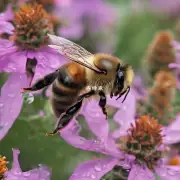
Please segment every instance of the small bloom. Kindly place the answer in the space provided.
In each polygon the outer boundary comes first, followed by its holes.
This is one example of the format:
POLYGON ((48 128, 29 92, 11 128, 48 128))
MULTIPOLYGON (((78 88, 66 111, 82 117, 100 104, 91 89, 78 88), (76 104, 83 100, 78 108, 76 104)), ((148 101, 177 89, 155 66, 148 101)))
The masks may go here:
POLYGON ((159 147, 162 143, 162 138, 161 131, 162 126, 158 124, 157 119, 156 121, 153 117, 145 116, 141 116, 140 118, 136 120, 135 125, 131 124, 131 126, 128 131, 128 134, 123 141, 125 147, 122 147, 122 150, 126 152, 135 156, 136 157, 136 161, 141 164, 145 163, 146 165, 149 169, 153 169, 157 165, 157 161, 160 160, 161 156, 161 152, 155 149, 154 147, 159 147))
POLYGON ((152 43, 149 48, 148 51, 146 59, 147 64, 148 62, 148 67, 149 73, 151 77, 154 77, 157 72, 161 70, 166 71, 170 71, 169 67, 168 66, 169 63, 174 63, 176 60, 174 49, 174 47, 172 44, 173 40, 173 36, 171 32, 167 31, 159 31, 155 36, 152 43))
POLYGON ((15 179, 22 180, 50 180, 51 178, 51 170, 49 170, 49 168, 43 165, 39 165, 39 167, 28 171, 24 172, 21 170, 19 162, 18 157, 20 153, 21 152, 17 149, 13 149, 13 161, 12 168, 6 172, 5 172, 4 176, 4 180, 11 180, 15 179))
POLYGON ((47 46, 48 38, 47 33, 51 33, 53 31, 52 24, 49 20, 47 14, 43 9, 41 5, 36 4, 32 5, 27 5, 22 6, 18 12, 16 12, 14 21, 15 27, 14 33, 12 35, 10 40, 0 39, 0 71, 10 73, 9 77, 2 88, 1 92, 0 103, 0 140, 4 137, 15 120, 18 116, 21 110, 22 104, 21 88, 28 87, 32 83, 43 77, 48 74, 56 70, 58 67, 66 62, 66 60, 54 50, 47 46))
MULTIPOLYGON (((161 134, 161 127, 155 119, 150 116, 143 116, 138 119, 131 126, 129 121, 129 133, 126 132, 126 136, 119 136, 113 138, 112 133, 109 132, 109 126, 107 121, 102 115, 101 109, 94 103, 91 107, 92 111, 90 111, 88 115, 86 113, 86 120, 89 127, 96 136, 96 139, 90 139, 88 140, 83 137, 79 135, 81 128, 77 121, 73 120, 61 133, 61 137, 74 147, 89 151, 92 151, 102 153, 105 157, 101 159, 91 160, 83 163, 78 166, 70 178, 70 180, 81 180, 85 178, 93 179, 98 180, 111 170, 117 165, 124 169, 128 170, 129 173, 128 180, 133 180, 135 179, 140 180, 143 178, 147 180, 155 179, 153 174, 154 170, 159 176, 163 178, 165 177, 170 179, 173 178, 180 178, 180 166, 175 167, 165 164, 162 160, 162 155, 161 151, 158 147, 163 143, 163 137, 161 134)), ((122 119, 123 115, 118 118, 122 119)), ((123 128, 123 122, 122 124, 122 130, 123 128)))
POLYGON ((55 14, 60 17, 63 21, 61 27, 59 27, 58 34, 69 39, 79 40, 80 39, 85 37, 83 36, 92 36, 96 37, 96 34, 98 37, 96 41, 95 40, 95 45, 98 49, 98 50, 106 52, 113 47, 114 47, 115 41, 113 34, 115 34, 114 30, 115 22, 117 18, 117 16, 116 11, 114 7, 111 7, 111 5, 101 0, 94 0, 88 1, 80 0, 76 0, 71 2, 68 6, 61 8, 60 12, 59 8, 55 9, 55 14), (93 9, 98 9, 98 11, 93 11, 93 9), (111 36, 107 35, 111 34, 111 36))
POLYGON ((173 107, 172 106, 175 98, 176 80, 174 76, 171 72, 161 71, 160 71, 156 74, 155 78, 154 85, 150 91, 149 96, 149 102, 153 107, 154 110, 153 110, 157 115, 157 116, 160 121, 163 119, 164 122, 170 122, 168 121, 172 118, 167 114, 172 114, 172 111, 173 107))

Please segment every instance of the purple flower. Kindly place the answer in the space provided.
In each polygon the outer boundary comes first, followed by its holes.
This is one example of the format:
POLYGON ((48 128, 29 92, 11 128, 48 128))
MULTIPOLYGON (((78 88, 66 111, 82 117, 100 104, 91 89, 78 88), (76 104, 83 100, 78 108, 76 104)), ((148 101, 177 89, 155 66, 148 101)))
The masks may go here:
MULTIPOLYGON (((81 128, 78 122, 74 119, 61 133, 61 137, 70 144, 75 147, 83 150, 90 151, 98 152, 106 156, 105 158, 93 160, 88 161, 81 164, 76 168, 74 172, 70 178, 70 180, 74 180, 93 179, 98 180, 102 177, 108 172, 112 170, 116 165, 121 167, 129 171, 128 180, 139 180, 143 179, 150 180, 155 179, 153 172, 155 171, 162 179, 171 179, 180 178, 180 166, 173 167, 165 164, 161 157, 161 144, 163 139, 161 134, 160 125, 158 125, 157 121, 153 119, 149 116, 143 116, 134 123, 133 117, 136 111, 131 107, 129 105, 126 111, 121 107, 118 111, 119 117, 116 117, 121 125, 122 131, 127 130, 129 124, 129 130, 123 133, 119 131, 119 135, 109 132, 109 123, 102 114, 101 110, 98 105, 98 102, 92 101, 85 108, 82 113, 84 114, 88 125, 91 130, 96 137, 96 139, 86 139, 79 135, 81 128), (141 149, 140 145, 143 146, 149 142, 154 147, 157 149, 150 150, 144 146, 143 150, 145 149, 148 151, 141 153, 150 161, 145 161, 139 158, 135 154, 140 152, 133 151, 133 148, 139 147, 141 149), (141 143, 139 143, 139 139, 136 139, 136 133, 142 135, 141 143), (118 144, 118 139, 122 139, 124 143, 118 144), (147 137, 146 128, 150 136, 148 142, 147 137), (152 165, 154 171, 149 169, 152 165), (126 147, 124 145, 126 141, 126 147), (127 137, 124 139, 125 135, 127 137)), ((111 102, 111 104, 119 105, 118 102, 116 104, 111 102)))
POLYGON ((15 30, 12 35, 11 40, 0 39, 0 72, 6 72, 10 73, 9 77, 2 88, 1 92, 0 103, 0 140, 4 137, 18 116, 21 110, 22 105, 21 88, 28 87, 32 83, 43 77, 51 72, 55 71, 58 67, 66 62, 66 60, 54 50, 46 46, 47 40, 47 33, 52 31, 52 24, 46 18, 46 14, 42 7, 36 4, 35 3, 34 7, 30 5, 26 5, 20 8, 20 14, 16 13, 15 20, 14 19, 15 26, 15 30), (27 29, 22 27, 25 22, 34 22, 34 26, 35 34, 27 27, 27 29), (30 19, 32 21, 27 21, 21 18, 21 14, 30 19), (25 16, 26 12, 32 15, 30 16, 25 16), (23 38, 26 37, 26 39, 23 38))
POLYGON ((13 149, 13 160, 12 169, 8 170, 4 175, 4 180, 50 180, 51 178, 51 170, 47 167, 43 165, 39 165, 39 167, 28 171, 24 172, 21 170, 19 162, 18 157, 20 153, 21 152, 17 149, 13 149))
POLYGON ((14 29, 14 26, 10 23, 8 21, 13 19, 13 15, 10 4, 7 8, 7 9, 4 13, 0 13, 0 34, 5 33, 12 34, 14 29))
POLYGON ((110 33, 110 31, 114 30, 115 19, 117 19, 116 12, 115 14, 115 9, 108 4, 104 2, 101 0, 93 0, 89 1, 79 0, 74 0, 76 1, 72 1, 70 5, 66 7, 63 7, 60 11, 58 7, 55 11, 55 14, 61 18, 59 19, 63 19, 62 26, 59 28, 58 33, 61 36, 71 39, 77 40, 83 37, 88 30, 88 34, 93 34, 104 31, 104 36, 101 32, 98 36, 97 47, 101 47, 100 51, 104 50, 104 52, 107 50, 112 49, 113 44, 114 40, 113 36, 108 36, 110 33), (93 11, 93 9, 98 9, 98 11, 93 11), (110 42, 110 41, 112 38, 112 47, 110 42), (108 43, 104 43, 105 41, 107 42, 108 40, 108 43))

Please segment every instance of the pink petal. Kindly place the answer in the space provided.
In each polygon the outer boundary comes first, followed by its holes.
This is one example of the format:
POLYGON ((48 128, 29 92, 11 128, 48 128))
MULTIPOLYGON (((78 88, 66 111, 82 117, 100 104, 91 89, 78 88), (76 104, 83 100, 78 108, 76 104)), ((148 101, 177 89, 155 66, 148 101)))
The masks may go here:
POLYGON ((132 170, 131 168, 128 178, 128 180, 155 180, 155 178, 153 174, 146 166, 143 166, 135 164, 132 166, 132 170))
MULTIPOLYGON (((6 56, 6 60, 8 57, 7 56, 16 52, 17 51, 17 47, 14 45, 13 41, 8 40, 4 39, 1 39, 0 37, 0 60, 1 58, 6 56)), ((1 66, 0 68, 2 68, 1 66)), ((1 63, 2 65, 2 62, 1 63)))
POLYGON ((81 128, 79 124, 76 120, 72 120, 66 127, 66 128, 61 131, 61 136, 67 143, 72 145, 73 147, 89 151, 99 152, 107 155, 111 155, 118 158, 124 156, 116 147, 115 142, 110 136, 106 137, 103 139, 94 139, 88 140, 83 137, 79 135, 81 128))
POLYGON ((65 7, 70 6, 70 5, 72 2, 72 0, 55 0, 56 5, 60 7, 65 7))
POLYGON ((132 124, 135 120, 136 106, 136 100, 135 96, 131 93, 128 94, 130 95, 128 95, 126 100, 125 101, 121 106, 114 116, 114 121, 119 124, 120 128, 119 128, 113 132, 113 137, 116 138, 117 138, 123 135, 126 135, 128 129, 129 129, 131 122, 132 124))
POLYGON ((25 52, 17 52, 7 55, 7 57, 9 61, 5 67, 4 66, 3 71, 8 72, 19 72, 24 73, 26 70, 26 64, 27 58, 25 52))
POLYGON ((1 21, 0 19, 0 34, 5 33, 12 34, 14 29, 14 26, 10 23, 6 21, 1 21))
POLYGON ((34 54, 34 58, 35 57, 37 61, 37 65, 36 66, 34 78, 32 83, 36 82, 39 79, 52 72, 53 72, 65 63, 69 61, 66 59, 54 50, 50 48, 45 48, 37 52, 31 52, 31 53, 27 55, 29 56, 30 54, 31 58, 32 58, 34 54))
POLYGON ((51 172, 46 166, 40 165, 39 167, 26 172, 22 172, 21 168, 20 167, 19 161, 18 159, 20 152, 18 149, 13 149, 13 160, 12 169, 10 170, 5 173, 5 180, 50 180, 51 178, 51 172))
POLYGON ((10 4, 8 4, 6 11, 2 13, 0 13, 0 17, 2 17, 3 16, 6 21, 12 20, 14 16, 14 14, 12 10, 12 5, 10 4))
POLYGON ((168 67, 171 68, 175 68, 180 69, 180 64, 174 63, 170 63, 168 67))
POLYGON ((156 167, 156 172, 161 178, 161 180, 179 180, 180 178, 180 166, 169 166, 163 165, 161 166, 157 168, 156 167))
POLYGON ((23 102, 21 93, 21 88, 26 87, 28 82, 27 81, 26 74, 16 73, 12 73, 4 85, 1 90, 0 103, 0 140, 5 136, 17 118, 21 110, 22 104, 23 102))
POLYGON ((92 179, 94 180, 98 180, 108 172, 113 169, 113 167, 117 164, 118 160, 118 159, 111 158, 107 158, 105 159, 101 159, 93 160, 86 162, 83 163, 78 166, 75 170, 70 178, 70 180, 83 180, 87 179, 88 180, 92 179))
POLYGON ((171 144, 180 142, 180 135, 179 137, 180 131, 180 115, 177 115, 176 119, 168 126, 164 128, 164 133, 165 137, 163 139, 164 144, 171 144))
POLYGON ((109 127, 108 121, 102 111, 97 100, 92 100, 90 101, 89 101, 81 113, 82 114, 85 116, 85 119, 90 129, 99 139, 103 138, 107 138, 108 137, 109 127))
POLYGON ((81 38, 83 36, 84 32, 84 28, 82 23, 78 21, 76 22, 74 22, 68 26, 59 28, 58 33, 59 35, 64 37, 68 39, 72 39, 76 40, 81 38))

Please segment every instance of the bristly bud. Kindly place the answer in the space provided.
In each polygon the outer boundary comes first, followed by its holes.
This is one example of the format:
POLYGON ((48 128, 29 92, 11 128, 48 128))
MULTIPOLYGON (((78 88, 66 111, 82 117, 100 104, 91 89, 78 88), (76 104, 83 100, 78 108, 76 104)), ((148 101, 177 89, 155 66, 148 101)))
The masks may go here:
POLYGON ((48 40, 47 32, 48 33, 53 33, 53 25, 50 21, 49 16, 46 12, 42 7, 42 5, 39 5, 35 3, 32 5, 29 4, 21 6, 18 12, 16 12, 14 21, 15 27, 14 35, 11 37, 20 47, 28 49, 37 49, 46 44, 48 40))
POLYGON ((157 72, 161 70, 169 71, 173 71, 172 70, 168 68, 168 64, 171 63, 175 62, 175 51, 172 45, 173 37, 172 33, 168 31, 161 31, 156 34, 152 43, 149 48, 146 59, 146 67, 147 65, 149 69, 149 73, 150 77, 154 77, 157 72))
POLYGON ((173 117, 173 104, 175 97, 176 79, 171 72, 161 71, 160 71, 156 74, 155 78, 154 85, 150 91, 149 94, 149 100, 148 104, 152 107, 151 109, 153 114, 157 117, 162 124, 166 124, 170 122, 170 121, 173 117))
POLYGON ((4 174, 7 170, 7 166, 6 166, 8 163, 8 161, 6 161, 6 157, 3 156, 2 158, 0 155, 0 180, 3 179, 4 175, 4 174))
POLYGON ((142 116, 138 119, 136 120, 135 125, 131 124, 131 129, 130 127, 128 131, 129 135, 123 140, 125 145, 121 150, 125 151, 126 153, 134 155, 136 158, 137 163, 141 164, 145 163, 149 169, 153 169, 157 165, 157 161, 161 158, 162 154, 161 151, 157 150, 157 147, 161 145, 162 143, 162 139, 161 130, 162 126, 160 124, 159 125, 157 120, 152 117, 148 115, 146 116, 142 116))
POLYGON ((176 38, 177 41, 180 41, 180 19, 179 19, 176 24, 175 28, 176 38))

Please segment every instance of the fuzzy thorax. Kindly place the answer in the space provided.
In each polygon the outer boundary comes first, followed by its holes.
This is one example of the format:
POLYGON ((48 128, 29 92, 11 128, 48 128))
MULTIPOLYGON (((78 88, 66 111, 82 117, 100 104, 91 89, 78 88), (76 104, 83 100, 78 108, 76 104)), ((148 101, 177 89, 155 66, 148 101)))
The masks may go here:
POLYGON ((95 66, 102 70, 106 70, 107 72, 107 74, 106 75, 102 74, 99 74, 87 68, 86 69, 86 73, 87 85, 91 87, 103 87, 103 91, 106 93, 110 93, 113 87, 114 82, 116 74, 116 69, 119 62, 120 64, 120 60, 117 58, 107 54, 99 53, 92 56, 88 59, 88 62, 93 66, 95 66))
POLYGON ((28 4, 21 6, 18 12, 16 12, 14 21, 15 27, 14 33, 12 37, 10 38, 12 39, 21 47, 28 49, 37 49, 48 42, 48 38, 47 33, 53 33, 53 26, 51 22, 50 21, 49 16, 46 12, 42 7, 42 5, 36 4, 36 3, 32 5, 28 4))
POLYGON ((103 87, 104 92, 109 93, 114 89, 114 80, 115 82, 117 68, 119 64, 125 72, 124 83, 123 81, 124 90, 129 86, 130 86, 133 80, 134 74, 133 69, 128 65, 126 65, 119 59, 118 58, 108 54, 99 53, 89 58, 89 62, 92 66, 96 66, 98 68, 107 72, 107 74, 98 74, 95 72, 91 70, 86 68, 86 78, 88 82, 88 85, 94 87, 103 87))

